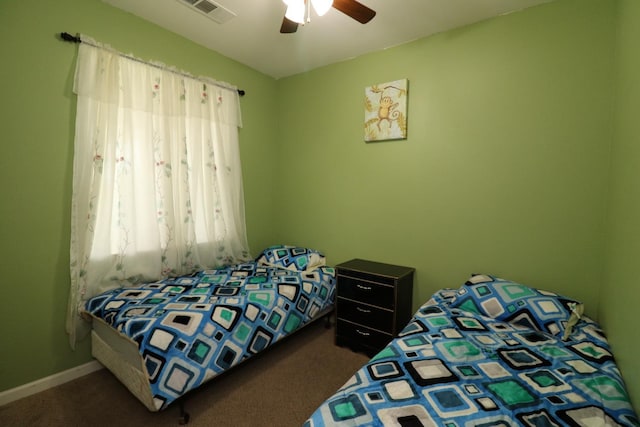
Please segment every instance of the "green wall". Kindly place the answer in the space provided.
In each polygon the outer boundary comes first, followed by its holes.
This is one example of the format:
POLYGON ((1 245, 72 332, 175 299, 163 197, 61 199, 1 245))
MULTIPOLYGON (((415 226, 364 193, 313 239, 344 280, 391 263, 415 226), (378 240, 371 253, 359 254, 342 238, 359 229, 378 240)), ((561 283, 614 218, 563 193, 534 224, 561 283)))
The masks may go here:
POLYGON ((606 266, 601 295, 600 319, 610 341, 637 410, 640 399, 640 367, 637 356, 640 352, 640 334, 637 328, 638 323, 634 315, 640 304, 640 285, 638 279, 638 261, 640 255, 640 123, 637 118, 640 107, 640 52, 637 47, 640 36, 640 2, 633 0, 619 1, 617 13, 618 27, 617 62, 618 66, 616 100, 615 141, 612 152, 610 207, 608 218, 608 234, 606 266))
POLYGON ((32 3, 16 0, 1 0, 0 5, 0 87, 3 101, 0 105, 2 140, 0 147, 0 189, 3 202, 0 206, 0 258, 2 293, 0 300, 0 392, 90 361, 88 339, 75 352, 70 350, 64 328, 69 282, 69 249, 72 161, 75 106, 72 85, 77 46, 59 40, 56 35, 63 31, 84 33, 121 51, 146 59, 154 59, 198 75, 207 75, 236 85, 248 92, 241 102, 245 126, 240 132, 247 214, 247 225, 252 251, 259 250, 277 240, 273 229, 267 225, 273 221, 273 200, 265 189, 270 187, 274 174, 275 113, 276 83, 273 79, 97 0, 63 0, 39 2, 35 9, 32 3))
POLYGON ((282 125, 278 133, 280 157, 285 164, 278 173, 287 190, 278 192, 278 231, 285 240, 324 249, 332 264, 356 257, 412 266, 417 269, 414 307, 427 300, 436 288, 460 286, 473 271, 490 273, 583 299, 589 314, 597 315, 603 251, 603 231, 612 123, 614 15, 609 1, 566 0, 529 9, 278 81, 282 125), (364 143, 364 88, 370 85, 404 78, 409 78, 408 139, 401 141, 364 143))

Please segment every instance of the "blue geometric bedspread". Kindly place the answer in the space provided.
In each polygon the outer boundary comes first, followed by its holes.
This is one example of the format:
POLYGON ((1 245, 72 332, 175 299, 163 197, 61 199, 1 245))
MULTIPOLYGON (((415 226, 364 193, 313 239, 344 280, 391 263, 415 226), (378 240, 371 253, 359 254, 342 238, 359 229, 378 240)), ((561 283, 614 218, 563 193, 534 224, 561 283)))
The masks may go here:
POLYGON ((419 309, 401 334, 354 375, 340 390, 321 405, 305 423, 305 427, 334 426, 443 426, 447 427, 498 426, 639 426, 638 419, 630 403, 625 387, 606 340, 598 324, 584 317, 575 327, 568 341, 564 342, 552 335, 449 307, 456 290, 442 289, 419 309))
POLYGON ((157 410, 165 409, 172 401, 211 378, 259 352, 313 319, 318 313, 333 304, 335 292, 335 273, 332 267, 320 267, 310 272, 298 272, 281 268, 260 266, 255 261, 219 269, 203 271, 189 276, 168 279, 131 288, 116 289, 90 299, 85 306, 86 312, 101 319, 137 343, 147 369, 157 410))

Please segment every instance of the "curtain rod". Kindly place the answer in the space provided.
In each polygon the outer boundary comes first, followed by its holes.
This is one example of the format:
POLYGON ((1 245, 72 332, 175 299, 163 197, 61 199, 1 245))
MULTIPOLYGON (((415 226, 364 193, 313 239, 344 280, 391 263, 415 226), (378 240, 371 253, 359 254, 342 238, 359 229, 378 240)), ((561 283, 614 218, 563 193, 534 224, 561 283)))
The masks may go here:
MULTIPOLYGON (((74 36, 66 32, 61 32, 60 37, 65 41, 76 43, 81 43, 83 42, 80 37, 78 36, 74 36)), ((241 89, 237 89, 237 91, 240 96, 244 96, 245 95, 245 91, 241 89)), ((184 73, 176 72, 179 74, 186 75, 184 76, 193 77, 184 73)), ((145 61, 135 59, 128 56, 126 57, 133 59, 134 59, 140 62, 144 62, 145 61)), ((161 68, 160 67, 154 64, 148 64, 159 68, 161 68)), ((92 45, 93 44, 85 42, 83 43, 88 43, 86 44, 92 45)))

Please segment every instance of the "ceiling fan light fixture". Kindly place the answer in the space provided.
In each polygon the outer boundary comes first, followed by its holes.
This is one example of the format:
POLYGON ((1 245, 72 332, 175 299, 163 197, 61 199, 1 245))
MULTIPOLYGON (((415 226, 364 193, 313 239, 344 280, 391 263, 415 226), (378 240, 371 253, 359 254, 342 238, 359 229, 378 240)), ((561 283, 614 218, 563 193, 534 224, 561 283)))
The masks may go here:
POLYGON ((305 20, 305 4, 304 0, 284 0, 287 5, 287 9, 285 15, 286 18, 292 21, 300 24, 304 24, 305 20))
MULTIPOLYGON (((333 4, 333 0, 311 0, 314 9, 317 14, 317 15, 322 16, 327 13, 332 6, 333 4)), ((287 0, 290 1, 292 0, 287 0)))

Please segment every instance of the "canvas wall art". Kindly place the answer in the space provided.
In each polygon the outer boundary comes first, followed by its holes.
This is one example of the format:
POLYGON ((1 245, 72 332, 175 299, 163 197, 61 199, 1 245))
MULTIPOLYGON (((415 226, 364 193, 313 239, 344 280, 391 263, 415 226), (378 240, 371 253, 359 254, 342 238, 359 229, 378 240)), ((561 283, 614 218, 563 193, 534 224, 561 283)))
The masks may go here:
POLYGON ((364 130, 366 142, 403 139, 407 139, 407 111, 408 79, 403 79, 370 86, 365 89, 365 115, 364 130))

